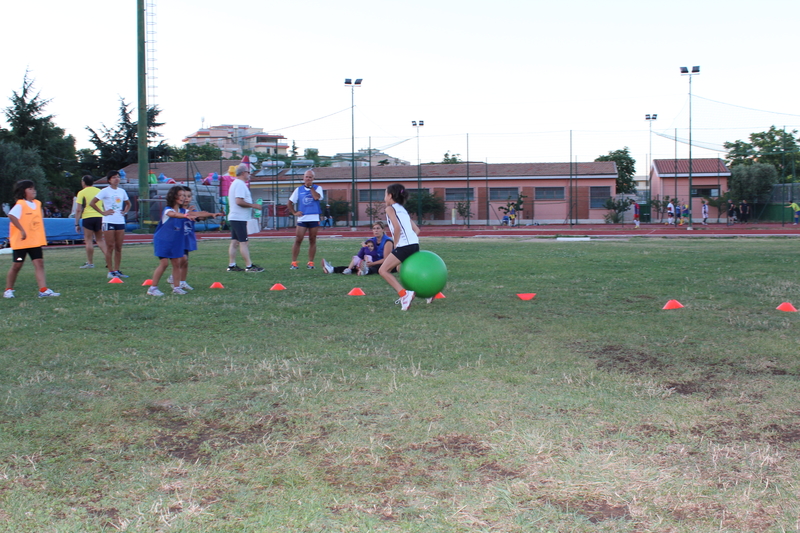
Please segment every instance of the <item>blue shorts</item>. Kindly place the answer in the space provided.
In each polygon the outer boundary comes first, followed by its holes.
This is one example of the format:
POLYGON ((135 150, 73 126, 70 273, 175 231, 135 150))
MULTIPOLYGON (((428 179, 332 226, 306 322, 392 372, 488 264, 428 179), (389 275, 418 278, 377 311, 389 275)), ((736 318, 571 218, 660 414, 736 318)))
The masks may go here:
POLYGON ((298 227, 311 228, 319 227, 321 222, 317 221, 310 221, 308 222, 298 222, 297 225, 298 227))

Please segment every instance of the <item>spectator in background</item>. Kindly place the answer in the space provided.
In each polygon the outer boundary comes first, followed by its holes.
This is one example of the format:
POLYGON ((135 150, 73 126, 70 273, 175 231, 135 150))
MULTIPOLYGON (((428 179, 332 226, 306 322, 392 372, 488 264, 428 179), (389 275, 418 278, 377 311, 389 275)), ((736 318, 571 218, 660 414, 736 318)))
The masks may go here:
POLYGON ((739 211, 741 223, 747 223, 749 219, 750 210, 750 206, 746 200, 742 200, 739 207, 739 211))
POLYGON ((93 260, 94 244, 95 240, 105 258, 107 254, 107 248, 102 229, 103 216, 101 212, 102 206, 100 211, 90 206, 90 202, 95 198, 101 189, 93 186, 94 180, 89 174, 82 177, 82 190, 78 193, 77 198, 75 216, 75 226, 76 232, 82 229, 84 237, 87 260, 80 268, 84 269, 89 268, 94 268, 93 260))

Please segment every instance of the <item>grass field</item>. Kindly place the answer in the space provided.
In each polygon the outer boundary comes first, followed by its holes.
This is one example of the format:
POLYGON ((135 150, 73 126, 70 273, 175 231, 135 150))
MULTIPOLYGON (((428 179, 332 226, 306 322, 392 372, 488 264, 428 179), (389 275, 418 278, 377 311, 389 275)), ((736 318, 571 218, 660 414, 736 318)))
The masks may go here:
MULTIPOLYGON (((358 277, 289 270, 289 240, 253 242, 253 259, 267 270, 262 274, 225 273, 227 241, 203 241, 191 260, 189 283, 197 289, 187 296, 146 297, 142 284, 156 266, 150 245, 126 246, 122 269, 132 276, 122 285, 108 284, 103 269, 81 270, 83 248, 45 250, 48 283, 62 297, 38 300, 31 264, 21 270, 16 299, 0 301, 0 532, 158 531, 171 532, 772 532, 797 531, 800 514, 800 345, 797 314, 774 310, 783 301, 800 306, 798 242, 788 239, 716 239, 567 242, 517 239, 426 239, 422 247, 437 252, 451 269, 444 300, 416 301, 402 313, 389 286, 377 276, 358 277), (661 310, 670 298, 682 302, 684 309, 661 310), (364 289, 366 296, 346 296, 354 286, 364 289), (538 293, 530 302, 515 297, 523 292, 538 293), (279 281, 287 291, 269 291, 279 281), (208 289, 217 280, 225 289, 208 289)), ((359 245, 355 239, 321 240, 318 255, 343 265, 359 245)), ((4 273, 11 256, 2 256, 4 273)))

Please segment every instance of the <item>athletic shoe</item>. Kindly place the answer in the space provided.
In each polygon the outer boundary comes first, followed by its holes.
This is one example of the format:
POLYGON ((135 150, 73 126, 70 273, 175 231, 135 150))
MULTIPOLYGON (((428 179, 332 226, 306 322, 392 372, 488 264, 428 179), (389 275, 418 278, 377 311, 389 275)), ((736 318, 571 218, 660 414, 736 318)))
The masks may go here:
POLYGON ((185 282, 181 282, 180 287, 182 289, 185 291, 189 291, 194 290, 189 284, 185 282))
POLYGON ((94 268, 94 264, 92 264, 87 262, 83 265, 78 268, 82 269, 85 269, 94 268))
POLYGON ((299 268, 297 264, 297 262, 292 262, 290 268, 291 270, 295 270, 299 268))
POLYGON ((107 273, 107 278, 110 279, 114 278, 119 277, 116 271, 111 271, 107 273))
POLYGON ((241 272, 246 270, 234 264, 233 266, 228 266, 227 269, 228 272, 241 272))
POLYGON ((256 272, 254 273, 263 272, 265 268, 258 267, 257 265, 253 264, 251 265, 245 269, 245 272, 256 272))
POLYGON ((315 269, 315 266, 313 262, 308 262, 307 265, 307 269, 315 269))
POLYGON ((164 294, 163 292, 159 290, 156 286, 151 286, 150 288, 149 286, 147 293, 145 294, 152 296, 163 296, 164 294))
POLYGON ((188 293, 179 287, 174 287, 172 291, 174 295, 175 294, 183 295, 188 294, 188 293))
POLYGON ((426 298, 426 303, 429 304, 433 302, 431 301, 433 301, 435 297, 430 297, 426 298))
POLYGON ((362 260, 359 266, 359 270, 358 275, 363 276, 368 275, 369 271, 369 267, 367 266, 367 262, 366 260, 362 260))
POLYGON ((116 271, 116 276, 120 278, 127 278, 130 276, 123 274, 120 270, 116 271))
POLYGON ((323 258, 322 260, 323 262, 323 270, 325 273, 329 273, 329 274, 334 272, 334 267, 328 262, 323 258))
POLYGON ((343 272, 343 274, 348 274, 346 275, 352 274, 352 270, 349 268, 345 268, 343 272))
POLYGON ((403 311, 408 310, 411 303, 414 298, 414 291, 410 291, 406 290, 406 295, 400 298, 401 308, 403 311))
POLYGON ((13 298, 15 297, 14 292, 16 292, 12 289, 8 289, 4 291, 3 297, 6 298, 13 298))
POLYGON ((47 289, 44 291, 39 292, 39 298, 52 297, 56 297, 60 296, 60 293, 55 292, 50 289, 47 289))

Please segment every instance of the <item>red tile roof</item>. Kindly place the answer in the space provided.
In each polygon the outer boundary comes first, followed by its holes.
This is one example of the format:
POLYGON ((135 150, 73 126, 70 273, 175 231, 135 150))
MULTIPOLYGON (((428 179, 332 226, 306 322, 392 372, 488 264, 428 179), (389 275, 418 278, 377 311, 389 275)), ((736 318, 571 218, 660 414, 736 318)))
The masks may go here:
MULTIPOLYGON (((730 171, 723 160, 716 158, 696 159, 692 158, 692 174, 720 174, 720 176, 730 176, 730 171)), ((654 159, 653 163, 658 174, 662 177, 675 175, 676 167, 678 175, 684 174, 688 175, 689 169, 689 159, 671 159, 667 160, 659 159, 654 159)))

